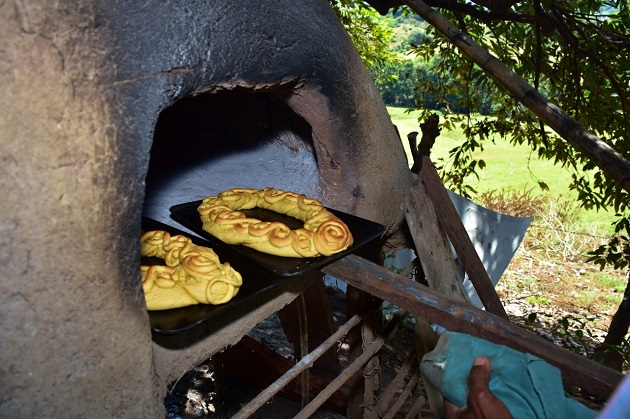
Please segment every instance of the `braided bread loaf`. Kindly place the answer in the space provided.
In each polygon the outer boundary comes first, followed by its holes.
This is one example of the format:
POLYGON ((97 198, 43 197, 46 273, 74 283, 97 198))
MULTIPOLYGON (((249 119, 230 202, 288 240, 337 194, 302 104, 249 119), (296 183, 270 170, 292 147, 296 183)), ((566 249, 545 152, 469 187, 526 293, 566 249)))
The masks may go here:
POLYGON ((205 198, 198 209, 203 225, 203 229, 228 244, 241 244, 265 253, 280 256, 301 258, 321 256, 329 256, 347 249, 353 242, 352 234, 345 223, 329 211, 319 202, 304 195, 272 188, 260 189, 234 188, 214 196, 205 198), (303 227, 293 230, 283 223, 264 221, 248 217, 240 210, 251 209, 256 207, 269 210, 295 218, 304 222, 303 227))
POLYGON ((161 310, 181 307, 198 304, 220 304, 228 302, 236 295, 242 283, 242 276, 227 263, 221 264, 219 258, 213 250, 209 248, 193 244, 191 239, 181 235, 171 236, 168 232, 159 230, 145 232, 141 237, 141 257, 152 256, 165 260, 166 265, 141 266, 142 285, 148 310, 161 310))

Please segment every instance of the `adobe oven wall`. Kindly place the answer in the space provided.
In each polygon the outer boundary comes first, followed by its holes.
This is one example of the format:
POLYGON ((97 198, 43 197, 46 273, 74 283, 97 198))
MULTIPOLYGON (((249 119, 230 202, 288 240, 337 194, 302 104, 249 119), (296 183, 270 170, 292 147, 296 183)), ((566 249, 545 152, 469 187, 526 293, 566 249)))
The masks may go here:
POLYGON ((0 256, 0 417, 163 417, 164 384, 156 378, 148 319, 139 280, 139 237, 146 176, 155 126, 160 112, 186 96, 217 88, 269 86, 286 83, 294 87, 280 98, 313 127, 313 144, 319 167, 321 198, 326 204, 385 224, 393 235, 402 221, 398 205, 410 181, 404 153, 382 102, 345 33, 325 0, 302 0, 289 2, 229 0, 199 1, 13 1, 0 3, 0 154, 1 214, 0 256))

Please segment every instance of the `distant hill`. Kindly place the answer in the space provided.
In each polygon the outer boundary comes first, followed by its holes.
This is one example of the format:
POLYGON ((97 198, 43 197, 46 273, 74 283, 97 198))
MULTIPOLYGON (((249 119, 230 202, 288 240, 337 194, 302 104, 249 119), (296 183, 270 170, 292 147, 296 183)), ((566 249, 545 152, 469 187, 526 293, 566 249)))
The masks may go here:
POLYGON ((410 52, 411 48, 410 49, 411 44, 419 44, 425 36, 425 32, 428 25, 423 19, 415 15, 404 16, 400 10, 395 13, 390 13, 382 18, 386 21, 388 26, 394 28, 394 34, 390 48, 394 51, 404 55, 410 52))

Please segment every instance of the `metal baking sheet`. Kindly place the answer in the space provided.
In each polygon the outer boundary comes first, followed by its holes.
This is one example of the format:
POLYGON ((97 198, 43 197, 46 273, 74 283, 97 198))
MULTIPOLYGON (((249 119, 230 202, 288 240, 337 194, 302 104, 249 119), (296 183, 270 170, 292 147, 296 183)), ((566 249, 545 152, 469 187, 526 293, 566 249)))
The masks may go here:
MULTIPOLYGON (((331 256, 324 256, 312 258, 298 258, 284 257, 266 254, 242 245, 228 245, 233 250, 256 266, 273 276, 289 277, 299 275, 311 270, 320 268, 330 263, 356 251, 372 241, 382 236, 385 230, 381 224, 352 215, 328 208, 334 214, 346 223, 353 236, 354 244, 344 251, 331 256)), ((202 201, 200 200, 181 204, 171 207, 171 218, 210 242, 214 244, 226 246, 222 241, 203 230, 201 218, 197 210, 202 201)), ((258 208, 243 211, 247 216, 267 221, 278 221, 283 222, 292 229, 302 227, 303 223, 295 218, 258 208)))
MULTIPOLYGON (((242 311, 252 310, 258 304, 263 303, 268 293, 282 282, 289 279, 269 274, 262 273, 245 258, 223 243, 211 243, 205 240, 150 218, 142 217, 142 231, 157 230, 167 231, 172 235, 180 234, 190 238, 195 244, 212 248, 219 257, 222 263, 227 262, 243 276, 243 283, 236 296, 226 303, 218 305, 200 304, 174 309, 154 311, 148 311, 152 331, 162 334, 177 334, 193 328, 218 316, 227 317, 238 317, 242 311)), ((152 264, 156 258, 143 258, 143 264, 152 264)))

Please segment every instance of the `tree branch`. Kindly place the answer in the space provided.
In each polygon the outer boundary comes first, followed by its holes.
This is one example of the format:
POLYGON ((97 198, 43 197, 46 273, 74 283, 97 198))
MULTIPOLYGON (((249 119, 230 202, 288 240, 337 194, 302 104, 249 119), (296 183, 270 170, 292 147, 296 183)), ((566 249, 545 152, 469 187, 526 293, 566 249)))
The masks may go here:
POLYGON ((475 3, 492 11, 503 12, 507 11, 511 7, 519 2, 521 0, 471 0, 475 3))
MULTIPOLYGON (((449 10, 453 12, 477 18, 487 23, 493 21, 510 21, 522 23, 534 23, 536 19, 534 15, 517 13, 506 12, 507 8, 502 7, 510 4, 514 4, 518 2, 513 0, 479 0, 475 2, 484 7, 481 3, 486 3, 493 6, 486 8, 489 10, 483 10, 470 3, 463 3, 447 0, 427 0, 426 2, 429 6, 441 9, 449 10)), ((392 8, 397 8, 406 4, 403 0, 366 0, 366 2, 381 14, 384 15, 392 8)))
POLYGON ((630 193, 630 163, 618 152, 577 121, 569 116, 491 54, 480 46, 426 3, 420 0, 405 0, 406 4, 416 13, 440 32, 460 50, 479 66, 494 80, 518 100, 576 149, 587 157, 622 188, 630 193))
POLYGON ((554 16, 559 20, 562 19, 559 29, 563 29, 559 33, 564 37, 566 41, 570 43, 575 51, 581 54, 596 64, 598 68, 603 72, 610 82, 613 88, 618 95, 624 109, 630 108, 630 101, 627 96, 624 88, 619 81, 614 73, 599 57, 582 46, 573 32, 566 22, 569 20, 577 32, 581 35, 583 39, 587 39, 588 37, 583 30, 592 30, 592 28, 579 24, 566 10, 553 7, 554 16))

